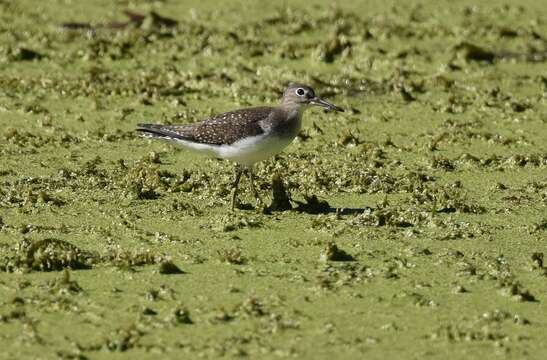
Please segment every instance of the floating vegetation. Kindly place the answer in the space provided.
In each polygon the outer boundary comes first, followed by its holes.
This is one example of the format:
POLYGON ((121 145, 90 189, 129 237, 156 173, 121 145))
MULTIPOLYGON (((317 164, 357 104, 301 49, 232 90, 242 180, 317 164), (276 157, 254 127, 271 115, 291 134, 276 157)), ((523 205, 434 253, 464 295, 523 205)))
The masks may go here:
POLYGON ((544 3, 526 0, 517 3, 479 0, 471 4, 429 1, 310 3, 302 0, 287 3, 194 1, 116 2, 116 10, 100 1, 78 2, 78 11, 68 2, 0 1, 0 325, 0 345, 6 358, 95 358, 116 351, 131 359, 145 356, 203 358, 304 358, 333 353, 342 358, 424 357, 495 357, 527 358, 546 353, 543 322, 546 267, 544 256, 547 194, 546 97, 547 28, 544 3), (307 82, 321 95, 347 110, 338 117, 317 108, 307 110, 298 137, 284 152, 254 167, 258 192, 271 206, 256 209, 247 185, 241 187, 241 204, 234 213, 228 209, 233 164, 196 155, 173 144, 143 140, 134 130, 137 123, 189 124, 233 108, 276 104, 289 82, 307 82))

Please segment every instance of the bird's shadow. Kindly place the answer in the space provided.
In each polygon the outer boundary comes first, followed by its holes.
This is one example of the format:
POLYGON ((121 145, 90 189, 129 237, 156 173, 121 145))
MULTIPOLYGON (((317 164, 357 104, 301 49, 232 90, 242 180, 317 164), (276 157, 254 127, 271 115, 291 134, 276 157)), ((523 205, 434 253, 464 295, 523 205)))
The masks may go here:
POLYGON ((309 214, 326 214, 349 215, 360 214, 374 211, 373 208, 368 207, 358 208, 336 207, 331 206, 327 201, 318 199, 316 195, 306 196, 304 201, 294 200, 283 202, 272 201, 272 204, 266 208, 266 213, 271 213, 290 210, 292 211, 309 214), (297 205, 293 207, 291 203, 295 203, 297 205))
MULTIPOLYGON (((309 208, 305 208, 295 207, 291 209, 280 210, 276 209, 271 209, 267 206, 264 210, 264 214, 270 214, 282 212, 286 211, 290 211, 302 213, 315 215, 324 214, 334 214, 342 216, 354 215, 372 212, 375 210, 369 207, 359 208, 330 207, 326 208, 317 209, 309 208)), ((257 208, 249 203, 240 203, 237 205, 237 209, 250 211, 253 210, 257 210, 257 208)))
POLYGON ((353 215, 373 212, 375 210, 369 207, 355 208, 337 207, 333 207, 329 206, 329 207, 316 208, 302 207, 299 206, 291 210, 302 213, 311 214, 334 214, 342 216, 353 215))
POLYGON ((374 209, 369 207, 359 208, 335 208, 331 207, 326 211, 322 213, 325 214, 329 214, 334 213, 338 215, 350 215, 361 214, 366 212, 370 212, 374 211, 374 209))
POLYGON ((347 215, 351 215, 374 211, 370 207, 358 208, 333 207, 325 200, 321 200, 315 195, 310 196, 305 196, 305 201, 295 201, 297 205, 293 210, 304 213, 311 214, 328 214, 347 215))

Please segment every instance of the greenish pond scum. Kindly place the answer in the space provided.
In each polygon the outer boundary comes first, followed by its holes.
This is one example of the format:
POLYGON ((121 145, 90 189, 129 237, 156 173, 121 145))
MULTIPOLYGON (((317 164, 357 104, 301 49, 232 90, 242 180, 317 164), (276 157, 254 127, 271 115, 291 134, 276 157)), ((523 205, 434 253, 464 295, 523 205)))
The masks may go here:
POLYGON ((543 1, 366 1, 338 2, 299 0, 287 2, 235 1, 50 1, 0 1, 0 359, 186 358, 415 359, 546 359, 547 355, 547 265, 543 262, 547 247, 547 7, 543 1), (239 210, 228 211, 233 164, 200 156, 168 144, 139 138, 134 129, 138 122, 189 123, 235 108, 277 103, 286 84, 295 81, 311 84, 318 94, 346 109, 341 115, 310 108, 305 114, 303 130, 285 152, 256 166, 257 184, 266 205, 257 209, 244 179, 239 210))

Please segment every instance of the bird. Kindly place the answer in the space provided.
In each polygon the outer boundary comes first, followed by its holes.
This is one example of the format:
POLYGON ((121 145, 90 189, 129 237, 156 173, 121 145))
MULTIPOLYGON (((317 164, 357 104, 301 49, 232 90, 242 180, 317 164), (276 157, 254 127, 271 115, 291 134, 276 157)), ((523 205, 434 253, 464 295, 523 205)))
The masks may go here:
POLYGON ((294 83, 287 86, 283 93, 281 103, 276 106, 264 106, 239 109, 214 116, 195 123, 178 125, 170 125, 143 123, 138 124, 136 129, 143 136, 147 138, 164 140, 206 155, 235 162, 235 178, 232 185, 231 198, 231 210, 235 210, 240 179, 243 173, 247 172, 250 183, 251 194, 255 197, 258 207, 263 203, 254 185, 254 178, 252 167, 256 163, 279 153, 293 141, 301 129, 303 111, 312 106, 318 106, 332 111, 343 112, 343 109, 317 96, 314 90, 309 85, 294 83))

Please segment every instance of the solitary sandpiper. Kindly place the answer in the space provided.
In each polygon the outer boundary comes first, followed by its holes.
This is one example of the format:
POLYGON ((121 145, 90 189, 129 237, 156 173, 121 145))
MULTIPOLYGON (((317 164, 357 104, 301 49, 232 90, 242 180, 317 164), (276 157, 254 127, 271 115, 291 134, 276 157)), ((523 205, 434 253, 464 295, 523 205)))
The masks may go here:
POLYGON ((231 199, 231 209, 235 207, 239 182, 243 171, 248 172, 252 194, 260 205, 261 201, 254 185, 252 167, 254 163, 268 158, 280 152, 291 143, 301 129, 301 120, 303 111, 310 105, 320 106, 328 109, 342 112, 342 109, 316 96, 314 91, 311 87, 301 84, 293 84, 288 86, 284 92, 281 104, 274 107, 258 107, 241 109, 221 114, 196 123, 183 125, 138 124, 137 130, 143 133, 145 137, 167 140, 191 149, 214 157, 236 161, 236 170, 231 199))

